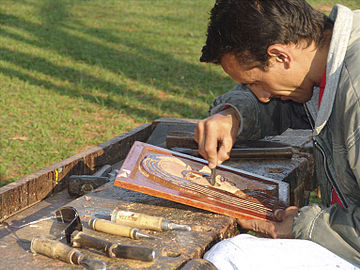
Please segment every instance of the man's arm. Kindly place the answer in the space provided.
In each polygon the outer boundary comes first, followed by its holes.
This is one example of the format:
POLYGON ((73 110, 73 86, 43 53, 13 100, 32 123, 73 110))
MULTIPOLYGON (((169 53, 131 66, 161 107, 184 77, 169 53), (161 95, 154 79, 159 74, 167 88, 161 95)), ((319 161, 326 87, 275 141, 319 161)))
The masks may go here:
POLYGON ((208 167, 213 168, 220 164, 225 160, 229 159, 232 147, 236 140, 240 125, 240 119, 238 113, 231 107, 228 108, 213 115, 199 122, 195 131, 195 141, 198 143, 199 153, 209 162, 208 167))
POLYGON ((325 207, 315 204, 301 208, 298 214, 294 218, 292 231, 294 238, 310 240, 319 244, 339 255, 342 257, 347 259, 360 265, 360 239, 359 235, 360 221, 360 206, 351 205, 346 209, 342 209, 339 204, 335 204, 330 207, 325 207))
POLYGON ((285 101, 275 98, 271 99, 271 101, 267 103, 261 103, 246 85, 237 84, 232 90, 215 99, 210 107, 209 113, 212 115, 221 111, 224 107, 228 105, 234 108, 239 115, 241 120, 240 132, 239 136, 247 140, 256 140, 266 136, 279 135, 289 128, 298 129, 311 129, 311 125, 304 109, 304 104, 291 101, 285 101))
POLYGON ((261 103, 247 86, 238 84, 230 91, 215 99, 209 110, 211 116, 199 122, 195 132, 195 139, 199 145, 199 151, 205 159, 209 160, 209 166, 212 168, 229 158, 229 154, 236 139, 251 140, 256 140, 266 136, 282 134, 287 128, 302 129, 310 129, 311 126, 305 112, 303 104, 290 101, 282 101, 279 99, 273 99, 268 103, 261 103))

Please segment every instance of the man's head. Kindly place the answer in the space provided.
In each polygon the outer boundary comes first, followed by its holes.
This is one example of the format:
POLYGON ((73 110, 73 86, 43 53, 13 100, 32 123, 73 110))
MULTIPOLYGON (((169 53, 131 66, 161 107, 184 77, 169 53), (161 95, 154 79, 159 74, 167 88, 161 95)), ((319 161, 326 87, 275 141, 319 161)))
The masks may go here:
POLYGON ((331 23, 325 15, 314 9, 304 0, 217 0, 211 12, 210 21, 208 27, 206 44, 202 50, 201 62, 206 62, 220 64, 222 57, 226 54, 230 53, 235 55, 241 63, 246 64, 251 61, 260 63, 264 68, 268 63, 269 56, 267 53, 267 49, 270 45, 278 43, 284 44, 297 43, 304 40, 310 45, 313 41, 317 45, 321 44, 323 37, 324 28, 331 28, 331 23))
POLYGON ((315 10, 303 0, 218 0, 212 10, 208 30, 206 44, 203 48, 200 61, 220 64, 223 68, 234 80, 248 85, 261 102, 268 102, 273 96, 285 100, 289 99, 298 102, 304 102, 311 98, 313 85, 319 82, 326 63, 327 49, 317 50, 329 44, 329 35, 325 35, 325 30, 332 28, 332 22, 323 14, 315 10))

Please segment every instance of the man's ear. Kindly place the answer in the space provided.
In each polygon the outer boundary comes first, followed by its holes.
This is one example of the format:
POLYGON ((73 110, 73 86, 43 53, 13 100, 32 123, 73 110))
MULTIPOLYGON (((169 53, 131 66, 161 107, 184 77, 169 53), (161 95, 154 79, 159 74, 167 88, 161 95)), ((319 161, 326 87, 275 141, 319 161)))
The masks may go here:
POLYGON ((283 44, 273 44, 268 47, 267 52, 271 59, 277 63, 283 63, 285 68, 287 69, 290 68, 291 60, 292 60, 292 56, 287 46, 283 44))

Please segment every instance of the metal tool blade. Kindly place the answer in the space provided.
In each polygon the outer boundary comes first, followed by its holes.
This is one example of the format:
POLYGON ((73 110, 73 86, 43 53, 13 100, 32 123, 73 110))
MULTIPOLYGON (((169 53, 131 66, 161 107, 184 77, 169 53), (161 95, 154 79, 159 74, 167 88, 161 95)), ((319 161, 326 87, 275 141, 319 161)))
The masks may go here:
POLYGON ((187 231, 191 231, 191 227, 187 225, 179 224, 178 224, 171 222, 168 226, 169 230, 174 230, 187 231))
POLYGON ((135 234, 135 239, 145 238, 152 239, 162 239, 159 237, 157 237, 153 235, 148 234, 138 231, 136 231, 135 234))
POLYGON ((215 184, 216 172, 216 168, 215 166, 212 170, 211 168, 210 183, 213 187, 215 184))
POLYGON ((107 267, 105 262, 96 259, 92 259, 87 256, 83 256, 79 261, 79 264, 83 266, 87 269, 92 270, 106 270, 107 267))

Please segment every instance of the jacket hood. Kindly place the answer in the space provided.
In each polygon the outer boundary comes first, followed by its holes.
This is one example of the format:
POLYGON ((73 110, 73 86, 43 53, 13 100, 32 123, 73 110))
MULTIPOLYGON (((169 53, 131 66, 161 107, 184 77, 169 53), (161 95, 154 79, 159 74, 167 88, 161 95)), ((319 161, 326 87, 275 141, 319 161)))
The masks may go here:
MULTIPOLYGON (((353 17, 352 11, 346 7, 338 4, 333 7, 329 17, 334 23, 333 32, 328 54, 327 61, 326 80, 326 84, 320 107, 315 121, 314 135, 318 135, 326 124, 331 114, 339 80, 349 40, 352 27, 353 17)), ((312 98, 309 102, 313 102, 312 98)))

